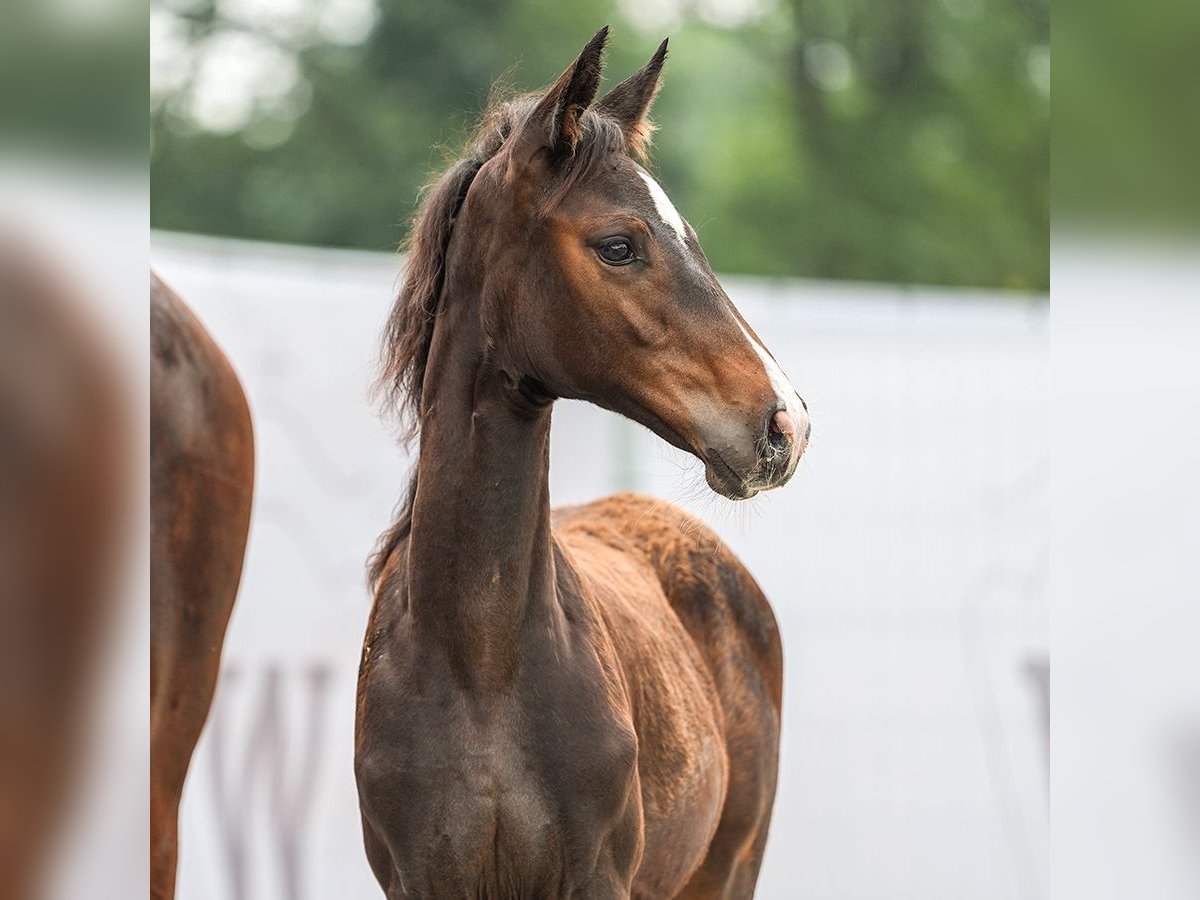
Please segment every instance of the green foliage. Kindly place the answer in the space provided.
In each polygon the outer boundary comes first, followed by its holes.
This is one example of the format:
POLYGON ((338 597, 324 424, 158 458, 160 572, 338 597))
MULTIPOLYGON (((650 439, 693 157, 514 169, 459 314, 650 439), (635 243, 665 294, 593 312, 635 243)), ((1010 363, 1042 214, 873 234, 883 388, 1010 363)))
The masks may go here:
POLYGON ((35 157, 43 155, 106 167, 116 164, 142 167, 145 163, 146 95, 146 9, 135 4, 108 4, 98 15, 89 4, 49 4, 41 0, 6 0, 0 11, 0 152, 35 157))
MULTIPOLYGON (((614 24, 607 67, 609 85, 645 62, 665 32, 672 37, 664 88, 656 106, 655 167, 676 204, 696 227, 717 271, 1045 290, 1048 286, 1049 30, 1047 0, 779 0, 733 28, 706 23, 703 10, 755 10, 749 0, 676 0, 677 21, 656 29, 607 3, 557 3, 546 0, 423 2, 381 0, 375 24, 363 41, 348 46, 310 35, 283 48, 298 61, 301 77, 287 95, 261 104, 229 134, 198 127, 188 105, 196 80, 185 79, 157 97, 153 114, 152 221, 156 227, 274 240, 380 249, 396 246, 420 189, 462 139, 498 78, 521 90, 541 86, 557 75, 600 23, 614 24)), ((211 0, 170 0, 193 54, 229 24, 211 0)))
POLYGON ((1194 232, 1200 220, 1200 179, 1196 179, 1200 140, 1200 59, 1196 52, 1196 36, 1200 31, 1200 5, 1186 0, 1155 0, 1141 5, 1107 0, 1084 3, 1068 0, 1055 11, 1065 25, 1054 32, 1055 55, 1072 103, 1061 105, 1054 123, 1056 213, 1068 227, 1118 228, 1163 237, 1194 232))

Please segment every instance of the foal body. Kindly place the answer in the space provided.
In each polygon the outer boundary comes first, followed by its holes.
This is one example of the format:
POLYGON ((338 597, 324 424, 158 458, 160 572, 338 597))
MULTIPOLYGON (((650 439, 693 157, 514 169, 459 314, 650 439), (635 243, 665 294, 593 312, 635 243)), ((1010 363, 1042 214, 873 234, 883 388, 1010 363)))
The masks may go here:
POLYGON ((704 461, 710 486, 738 499, 788 481, 808 440, 807 410, 712 276, 696 238, 654 181, 632 158, 650 131, 645 119, 667 48, 593 107, 604 30, 544 95, 508 103, 490 113, 470 154, 435 184, 415 222, 406 282, 389 321, 385 372, 419 417, 420 453, 409 501, 379 547, 372 573, 375 596, 357 687, 356 770, 367 855, 388 898, 744 898, 752 895, 766 839, 778 765, 782 652, 774 616, 754 580, 712 533, 678 509, 630 494, 552 513, 547 489, 551 411, 556 397, 585 399, 633 418, 704 461))
POLYGON ((434 409, 424 425, 411 536, 392 552, 370 620, 360 679, 360 719, 368 709, 389 711, 358 736, 357 765, 369 859, 389 897, 604 897, 749 897, 760 865, 775 787, 781 694, 781 646, 771 609, 753 579, 715 535, 677 509, 631 494, 551 514, 548 490, 549 406, 535 409, 508 393, 497 374, 472 366, 478 350, 446 324, 435 338, 434 409))

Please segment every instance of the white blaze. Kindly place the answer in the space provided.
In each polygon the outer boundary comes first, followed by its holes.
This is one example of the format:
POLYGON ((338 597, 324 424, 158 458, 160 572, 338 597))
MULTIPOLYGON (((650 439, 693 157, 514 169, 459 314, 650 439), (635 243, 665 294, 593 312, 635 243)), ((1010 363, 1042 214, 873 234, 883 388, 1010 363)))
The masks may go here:
POLYGON ((759 357, 778 401, 782 403, 795 422, 797 430, 796 440, 797 446, 803 443, 809 426, 809 417, 803 403, 787 377, 773 358, 754 337, 735 312, 734 317, 751 347, 759 357))
POLYGON ((638 173, 648 187, 652 200, 659 215, 676 233, 681 242, 686 242, 686 229, 682 218, 663 189, 654 178, 645 171, 639 168, 638 173))
MULTIPOLYGON (((778 402, 782 404, 792 417, 797 429, 795 454, 803 448, 810 421, 803 403, 787 377, 773 358, 743 324, 735 310, 734 318, 749 344, 760 359, 778 402)), ((681 242, 686 243, 686 230, 683 219, 659 183, 648 173, 639 167, 637 172, 646 184, 658 214, 676 233, 681 242)))

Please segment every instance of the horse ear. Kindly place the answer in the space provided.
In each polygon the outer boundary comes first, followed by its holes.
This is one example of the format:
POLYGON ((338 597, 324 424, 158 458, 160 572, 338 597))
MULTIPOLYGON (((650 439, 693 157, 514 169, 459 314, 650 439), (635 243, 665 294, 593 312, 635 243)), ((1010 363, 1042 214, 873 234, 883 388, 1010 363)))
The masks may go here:
POLYGON ((667 55, 668 40, 664 39, 650 60, 644 67, 616 86, 599 101, 596 108, 621 123, 629 149, 640 155, 644 154, 654 127, 647 115, 659 88, 661 72, 667 55))
POLYGON ((559 77, 539 102, 523 125, 514 146, 526 152, 521 154, 527 158, 542 149, 572 154, 581 136, 580 117, 594 100, 601 77, 603 51, 610 28, 604 25, 587 43, 577 58, 559 77))

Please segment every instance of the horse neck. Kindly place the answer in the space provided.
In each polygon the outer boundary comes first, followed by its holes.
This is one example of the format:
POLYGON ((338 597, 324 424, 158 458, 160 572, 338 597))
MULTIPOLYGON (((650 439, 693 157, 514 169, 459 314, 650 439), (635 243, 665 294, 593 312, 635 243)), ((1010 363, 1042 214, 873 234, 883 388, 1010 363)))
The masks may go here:
POLYGON ((474 298, 457 296, 445 302, 435 330, 426 373, 420 451, 408 549, 408 587, 410 615, 425 637, 442 646, 463 680, 475 686, 506 683, 515 670, 520 630, 553 599, 554 574, 548 485, 550 406, 522 402, 490 362, 474 298))

